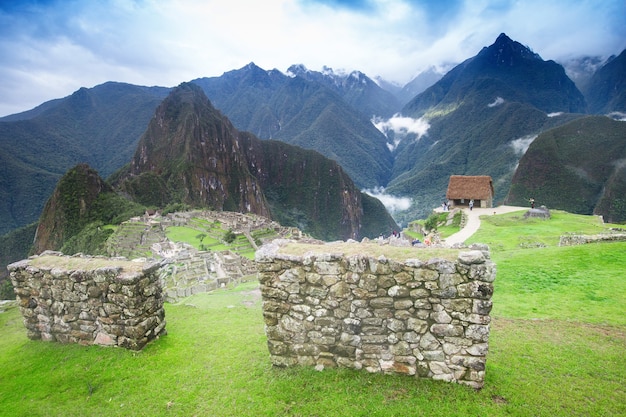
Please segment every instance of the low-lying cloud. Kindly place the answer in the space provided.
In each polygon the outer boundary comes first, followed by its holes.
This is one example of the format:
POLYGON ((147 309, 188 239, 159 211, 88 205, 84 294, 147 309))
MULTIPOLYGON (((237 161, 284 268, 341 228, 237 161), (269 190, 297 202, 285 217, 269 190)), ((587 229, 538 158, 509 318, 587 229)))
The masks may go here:
POLYGON ((376 187, 373 189, 367 189, 362 191, 367 194, 380 200, 386 208, 391 214, 400 211, 408 210, 412 204, 412 200, 407 197, 397 197, 386 193, 384 187, 376 187))
POLYGON ((621 112, 617 111, 615 111, 610 113, 607 115, 615 120, 620 121, 626 121, 626 113, 621 112))
POLYGON ((490 108, 498 106, 504 103, 505 101, 503 98, 498 96, 492 103, 488 104, 488 108, 489 106, 490 108))
POLYGON ((392 153, 397 147, 401 141, 410 135, 415 135, 417 140, 426 135, 430 126, 427 119, 423 118, 413 119, 415 118, 401 116, 399 113, 389 119, 385 119, 380 117, 374 116, 371 121, 377 129, 383 133, 387 138, 393 140, 389 143, 386 144, 392 153))
POLYGON ((527 150, 531 143, 535 140, 538 135, 528 135, 523 137, 516 139, 510 142, 510 145, 513 149, 516 154, 523 155, 527 150))
POLYGON ((551 112, 553 113, 548 113, 547 116, 548 117, 550 118, 559 116, 565 113, 561 112, 551 112))

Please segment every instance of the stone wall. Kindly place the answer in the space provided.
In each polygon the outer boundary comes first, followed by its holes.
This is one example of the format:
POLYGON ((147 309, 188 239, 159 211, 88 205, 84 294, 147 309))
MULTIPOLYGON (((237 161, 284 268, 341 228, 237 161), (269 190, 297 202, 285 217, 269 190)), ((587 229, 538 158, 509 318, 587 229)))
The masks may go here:
POLYGON ((41 255, 8 265, 8 267, 29 339, 35 340, 56 341, 63 343, 93 344, 111 346, 118 346, 139 351, 150 341, 166 333, 163 303, 164 299, 158 272, 160 264, 145 264, 121 259, 75 256, 71 257, 55 252, 45 252, 41 255))
POLYGON ((600 242, 622 241, 626 241, 626 233, 622 232, 616 232, 612 233, 609 233, 593 235, 586 235, 570 234, 560 236, 559 246, 572 246, 600 242))
POLYGON ((483 387, 490 329, 491 298, 496 271, 495 265, 489 258, 488 247, 476 245, 458 253, 455 261, 440 259, 395 261, 382 257, 376 258, 363 255, 346 256, 331 253, 307 254, 303 256, 281 255, 277 245, 266 245, 256 254, 263 299, 263 311, 271 360, 277 366, 309 365, 320 369, 339 366, 375 372, 405 374, 465 384, 475 388, 483 387))

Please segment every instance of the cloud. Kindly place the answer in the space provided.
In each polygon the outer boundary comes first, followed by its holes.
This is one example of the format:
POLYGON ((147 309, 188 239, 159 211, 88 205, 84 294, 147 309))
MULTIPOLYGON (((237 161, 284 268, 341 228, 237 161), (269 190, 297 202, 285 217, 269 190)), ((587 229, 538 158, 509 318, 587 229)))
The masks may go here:
POLYGON ((608 114, 608 117, 610 117, 618 121, 626 121, 626 113, 622 112, 615 111, 608 114))
POLYGON ((118 0, 82 1, 78 0, 32 0, 0 3, 0 115, 29 109, 47 100, 66 96, 82 87, 89 87, 108 81, 128 82, 133 84, 171 86, 199 77, 213 77, 253 62, 263 68, 285 70, 294 63, 302 63, 314 70, 327 66, 348 70, 359 70, 373 78, 377 76, 404 85, 428 67, 456 64, 475 55, 485 46, 491 45, 501 32, 530 47, 545 59, 557 60, 573 56, 617 54, 626 47, 626 3, 622 0, 608 0, 600 2, 561 0, 527 0, 523 2, 508 0, 447 0, 443 1, 385 0, 268 0, 256 2, 248 0, 118 0))
POLYGON ((503 98, 498 96, 492 103, 488 104, 488 108, 489 106, 490 108, 498 106, 504 103, 505 101, 503 98))
POLYGON ((510 144, 516 154, 523 155, 527 150, 531 143, 535 140, 538 135, 528 135, 511 141, 510 144))
POLYGON ((373 117, 371 121, 377 129, 383 133, 388 139, 392 139, 392 143, 386 143, 390 151, 394 151, 401 141, 411 134, 416 135, 418 141, 423 136, 427 134, 430 125, 426 118, 421 118, 415 119, 408 117, 401 116, 399 113, 389 119, 385 119, 378 117, 373 117))
POLYGON ((551 118, 553 117, 557 117, 565 113, 561 112, 551 112, 553 113, 549 113, 548 112, 547 117, 551 118))
POLYGON ((376 187, 371 190, 363 190, 363 192, 367 194, 380 200, 386 208, 391 214, 400 211, 408 210, 412 204, 412 200, 407 197, 396 197, 385 193, 385 187, 376 187))

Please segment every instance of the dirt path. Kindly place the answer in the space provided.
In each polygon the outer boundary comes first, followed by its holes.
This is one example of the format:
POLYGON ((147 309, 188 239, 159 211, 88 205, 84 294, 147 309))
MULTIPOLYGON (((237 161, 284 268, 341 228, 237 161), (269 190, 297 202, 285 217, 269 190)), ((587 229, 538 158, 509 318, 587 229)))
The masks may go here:
POLYGON ((493 208, 474 208, 472 211, 467 208, 463 209, 463 211, 467 217, 467 222, 464 228, 444 240, 446 244, 451 245, 458 243, 462 243, 476 232, 480 226, 480 216, 485 215, 490 215, 499 214, 517 211, 528 210, 528 207, 510 206, 501 206, 493 208))

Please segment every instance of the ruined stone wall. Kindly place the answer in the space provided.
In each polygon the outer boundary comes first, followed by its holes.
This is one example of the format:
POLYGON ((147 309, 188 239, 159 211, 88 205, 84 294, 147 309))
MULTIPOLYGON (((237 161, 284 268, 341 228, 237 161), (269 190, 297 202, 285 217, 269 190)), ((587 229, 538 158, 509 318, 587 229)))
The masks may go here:
POLYGON ((158 274, 159 264, 139 264, 124 260, 112 260, 77 256, 71 257, 55 252, 45 252, 39 257, 34 257, 12 264, 8 267, 29 339, 88 345, 92 344, 122 347, 139 351, 151 340, 165 333, 165 315, 163 307, 164 299, 158 274))
POLYGON ((464 252, 460 252, 456 261, 433 259, 427 261, 409 260, 402 263, 387 259, 356 255, 347 257, 331 254, 297 256, 281 255, 275 247, 265 246, 256 254, 263 299, 263 311, 271 360, 277 366, 309 365, 320 369, 339 366, 366 370, 370 372, 397 373, 461 383, 478 389, 483 385, 488 347, 491 300, 496 269, 489 257, 488 247, 478 244, 464 252))
POLYGON ((560 236, 559 246, 572 246, 585 244, 592 243, 602 242, 621 241, 626 241, 626 233, 614 232, 616 233, 609 233, 593 235, 587 235, 569 234, 560 236))

